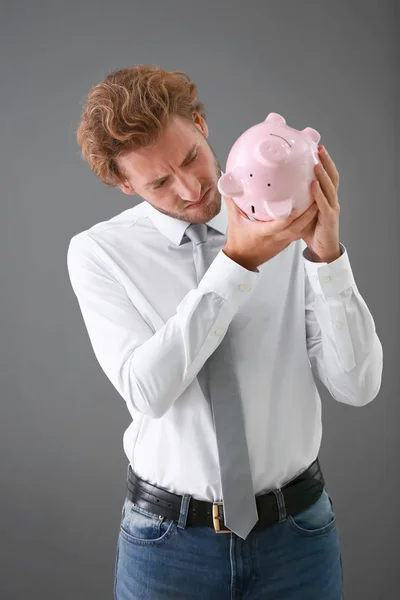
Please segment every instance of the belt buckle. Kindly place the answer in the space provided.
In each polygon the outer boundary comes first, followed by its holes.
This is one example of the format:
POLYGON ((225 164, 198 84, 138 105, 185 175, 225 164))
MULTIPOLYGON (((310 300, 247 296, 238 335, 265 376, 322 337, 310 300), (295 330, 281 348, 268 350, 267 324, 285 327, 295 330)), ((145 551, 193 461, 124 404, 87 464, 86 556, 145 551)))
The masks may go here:
POLYGON ((223 506, 223 502, 213 502, 213 521, 214 529, 216 533, 232 533, 232 532, 229 528, 221 529, 221 527, 220 516, 218 506, 223 506))

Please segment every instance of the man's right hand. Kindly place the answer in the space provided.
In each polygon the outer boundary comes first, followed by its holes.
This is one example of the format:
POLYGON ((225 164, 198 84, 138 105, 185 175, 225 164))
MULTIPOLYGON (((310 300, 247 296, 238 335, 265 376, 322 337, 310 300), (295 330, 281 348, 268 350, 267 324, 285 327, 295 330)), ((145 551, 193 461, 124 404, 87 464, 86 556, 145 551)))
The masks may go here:
POLYGON ((267 222, 257 221, 251 221, 248 217, 235 203, 230 197, 225 197, 229 219, 226 244, 223 251, 227 256, 248 270, 256 271, 257 267, 271 259, 287 247, 294 241, 300 239, 302 230, 311 223, 318 213, 318 207, 315 201, 303 214, 297 216, 295 209, 284 219, 267 222))

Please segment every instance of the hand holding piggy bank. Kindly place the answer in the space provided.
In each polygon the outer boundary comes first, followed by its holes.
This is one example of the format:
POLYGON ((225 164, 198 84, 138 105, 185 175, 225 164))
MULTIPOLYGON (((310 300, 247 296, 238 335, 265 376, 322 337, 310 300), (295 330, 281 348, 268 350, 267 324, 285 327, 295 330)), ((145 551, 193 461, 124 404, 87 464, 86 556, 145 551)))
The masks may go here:
POLYGON ((314 201, 310 186, 315 177, 314 166, 319 163, 318 146, 321 135, 309 126, 300 131, 288 126, 284 118, 276 113, 270 113, 265 120, 244 132, 237 140, 231 149, 227 161, 225 174, 218 181, 218 189, 223 196, 232 198, 235 203, 251 220, 264 221, 280 220, 289 216, 294 207, 298 215, 304 213, 314 201))

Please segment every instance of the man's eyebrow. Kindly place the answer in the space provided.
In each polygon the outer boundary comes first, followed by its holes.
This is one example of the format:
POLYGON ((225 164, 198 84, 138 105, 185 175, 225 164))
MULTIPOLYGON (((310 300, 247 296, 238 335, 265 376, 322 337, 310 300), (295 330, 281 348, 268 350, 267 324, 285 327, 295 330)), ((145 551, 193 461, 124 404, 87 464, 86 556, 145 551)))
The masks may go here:
MULTIPOLYGON (((198 149, 199 145, 200 144, 195 144, 189 151, 187 154, 180 167, 184 166, 185 164, 198 149)), ((145 188, 148 188, 156 184, 164 179, 169 176, 164 176, 156 179, 144 185, 145 188)))

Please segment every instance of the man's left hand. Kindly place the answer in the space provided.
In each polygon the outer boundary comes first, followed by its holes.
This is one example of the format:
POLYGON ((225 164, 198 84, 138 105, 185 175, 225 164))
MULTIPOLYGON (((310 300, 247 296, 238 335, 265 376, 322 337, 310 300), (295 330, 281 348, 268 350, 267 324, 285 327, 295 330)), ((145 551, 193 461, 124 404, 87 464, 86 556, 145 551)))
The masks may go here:
POLYGON ((311 190, 318 207, 318 212, 315 218, 302 232, 301 237, 306 243, 311 253, 312 260, 316 262, 332 262, 341 256, 341 251, 339 241, 339 220, 340 208, 338 200, 339 173, 333 161, 326 150, 322 145, 318 147, 321 164, 316 165, 314 169, 317 179, 312 181, 311 190))

